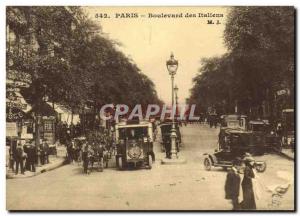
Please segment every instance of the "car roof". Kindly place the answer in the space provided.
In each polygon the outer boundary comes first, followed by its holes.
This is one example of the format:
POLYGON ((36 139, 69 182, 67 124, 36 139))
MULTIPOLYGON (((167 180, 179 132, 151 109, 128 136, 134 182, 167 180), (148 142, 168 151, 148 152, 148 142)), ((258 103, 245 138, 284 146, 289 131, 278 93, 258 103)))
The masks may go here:
POLYGON ((222 115, 221 118, 223 118, 227 120, 230 119, 231 120, 235 120, 236 118, 236 120, 240 118, 245 118, 248 116, 244 115, 230 114, 228 115, 222 115))
POLYGON ((244 129, 234 128, 226 128, 223 130, 227 133, 237 133, 241 134, 241 133, 245 134, 249 134, 251 132, 247 131, 243 130, 244 129))
POLYGON ((269 122, 267 122, 263 120, 252 120, 248 122, 250 123, 248 124, 258 124, 265 125, 269 125, 269 122))
POLYGON ((118 126, 117 124, 118 128, 129 128, 144 127, 150 127, 148 126, 152 124, 148 122, 142 122, 144 123, 136 124, 120 124, 119 122, 118 126))

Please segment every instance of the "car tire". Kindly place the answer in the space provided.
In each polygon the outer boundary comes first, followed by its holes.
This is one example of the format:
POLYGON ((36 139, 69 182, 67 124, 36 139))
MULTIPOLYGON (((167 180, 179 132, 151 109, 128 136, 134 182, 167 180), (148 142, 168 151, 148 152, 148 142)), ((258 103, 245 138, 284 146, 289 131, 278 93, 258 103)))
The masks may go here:
POLYGON ((267 167, 267 165, 264 161, 261 165, 256 165, 255 168, 257 172, 261 172, 261 173, 265 171, 267 167))
POLYGON ((204 160, 204 166, 205 170, 210 171, 212 167, 212 163, 210 159, 211 158, 206 157, 204 160))

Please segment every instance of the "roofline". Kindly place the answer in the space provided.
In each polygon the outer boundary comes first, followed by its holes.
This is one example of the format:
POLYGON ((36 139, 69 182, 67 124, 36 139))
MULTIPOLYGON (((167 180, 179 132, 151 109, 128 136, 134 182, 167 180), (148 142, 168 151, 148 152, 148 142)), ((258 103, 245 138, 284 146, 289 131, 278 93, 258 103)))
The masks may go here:
POLYGON ((119 128, 123 128, 138 127, 143 127, 147 126, 148 128, 149 124, 152 128, 152 124, 150 122, 148 123, 134 124, 117 124, 116 126, 119 128))

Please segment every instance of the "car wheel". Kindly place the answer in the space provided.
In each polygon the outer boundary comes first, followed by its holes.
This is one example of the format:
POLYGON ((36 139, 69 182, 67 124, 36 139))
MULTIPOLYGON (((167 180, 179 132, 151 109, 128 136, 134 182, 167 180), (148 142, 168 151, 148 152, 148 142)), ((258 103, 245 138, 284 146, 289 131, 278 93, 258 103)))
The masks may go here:
POLYGON ((212 166, 211 160, 209 158, 205 158, 204 161, 204 166, 205 170, 210 171, 212 166))
POLYGON ((264 172, 265 171, 267 166, 265 162, 260 163, 262 164, 257 164, 255 167, 256 171, 259 172, 264 172))

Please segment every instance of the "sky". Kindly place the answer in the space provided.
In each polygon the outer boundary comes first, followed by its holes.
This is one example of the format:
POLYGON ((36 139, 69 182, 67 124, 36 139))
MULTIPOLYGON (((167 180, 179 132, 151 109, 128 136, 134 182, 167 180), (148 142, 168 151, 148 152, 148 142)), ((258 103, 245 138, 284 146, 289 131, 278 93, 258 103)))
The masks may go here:
POLYGON ((108 37, 121 43, 121 49, 125 55, 133 59, 142 72, 148 76, 154 83, 159 97, 166 103, 170 103, 171 99, 171 80, 166 67, 166 62, 170 57, 171 51, 179 62, 179 66, 175 78, 175 82, 179 89, 178 93, 179 103, 185 103, 185 99, 190 96, 190 90, 192 86, 192 80, 196 75, 201 65, 200 60, 204 58, 219 56, 226 52, 226 48, 223 41, 223 33, 225 26, 226 18, 229 8, 221 7, 85 7, 84 9, 89 17, 101 26, 104 33, 108 37), (149 13, 154 14, 182 14, 183 17, 175 18, 149 18, 149 13), (223 17, 216 18, 198 17, 198 13, 208 13, 223 14, 223 17), (137 13, 139 18, 122 18, 122 13, 137 13), (102 14, 106 13, 110 18, 96 18, 96 14, 102 14), (195 14, 197 18, 185 18, 186 13, 195 14), (214 23, 218 21, 222 24, 207 24, 207 19, 212 19, 214 23), (115 16, 119 13, 119 17, 115 16))

